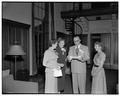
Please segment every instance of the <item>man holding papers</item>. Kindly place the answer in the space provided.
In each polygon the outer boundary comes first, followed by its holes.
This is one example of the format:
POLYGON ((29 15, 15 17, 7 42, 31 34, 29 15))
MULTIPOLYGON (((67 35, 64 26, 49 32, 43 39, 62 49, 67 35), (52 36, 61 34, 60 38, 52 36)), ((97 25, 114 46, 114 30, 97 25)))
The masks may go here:
POLYGON ((73 92, 75 93, 79 93, 79 92, 84 94, 85 93, 86 79, 86 61, 89 60, 89 54, 88 47, 81 44, 80 41, 81 41, 79 37, 80 36, 75 36, 74 39, 74 43, 75 45, 71 47, 70 48, 68 55, 68 59, 71 63, 72 78, 73 86, 73 92))

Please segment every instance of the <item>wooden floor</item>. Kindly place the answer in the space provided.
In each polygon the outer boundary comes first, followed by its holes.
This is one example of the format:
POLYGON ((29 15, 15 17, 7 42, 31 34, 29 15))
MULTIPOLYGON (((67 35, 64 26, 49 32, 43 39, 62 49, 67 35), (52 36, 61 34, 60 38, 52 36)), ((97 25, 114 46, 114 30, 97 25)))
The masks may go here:
MULTIPOLYGON (((105 71, 106 75, 107 87, 107 93, 110 94, 117 94, 116 91, 116 85, 118 82, 118 71, 114 70, 110 70, 106 69, 105 71)), ((40 83, 39 84, 39 92, 40 94, 44 94, 44 83, 45 79, 44 81, 44 76, 40 74, 36 76, 34 76, 29 80, 31 81, 40 83)), ((72 89, 71 75, 66 75, 65 80, 66 81, 65 84, 65 90, 63 94, 73 94, 72 89)), ((91 85, 92 79, 90 75, 91 71, 92 70, 87 69, 87 76, 86 81, 87 79, 86 84, 86 94, 90 94, 91 92, 91 85)))

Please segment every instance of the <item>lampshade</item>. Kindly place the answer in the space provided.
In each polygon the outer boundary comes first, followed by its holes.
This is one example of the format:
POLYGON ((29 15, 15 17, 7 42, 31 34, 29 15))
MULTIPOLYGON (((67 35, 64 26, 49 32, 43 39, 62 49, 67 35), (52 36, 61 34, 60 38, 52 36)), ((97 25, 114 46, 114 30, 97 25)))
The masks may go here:
POLYGON ((14 56, 19 55, 25 55, 25 53, 20 45, 12 45, 11 47, 10 45, 9 51, 8 49, 7 55, 16 55, 14 56))

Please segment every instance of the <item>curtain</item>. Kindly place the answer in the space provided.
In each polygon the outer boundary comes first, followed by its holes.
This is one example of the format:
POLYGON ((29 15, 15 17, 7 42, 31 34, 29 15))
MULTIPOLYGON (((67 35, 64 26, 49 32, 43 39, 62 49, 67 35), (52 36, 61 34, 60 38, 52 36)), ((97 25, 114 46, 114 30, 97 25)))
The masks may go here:
POLYGON ((31 75, 39 74, 40 72, 40 74, 44 72, 44 66, 42 65, 42 61, 45 50, 48 49, 49 33, 50 29, 49 31, 49 3, 33 3, 32 6, 32 55, 33 53, 32 58, 33 56, 32 60, 33 58, 32 62, 33 60, 32 65, 32 70, 31 75))
POLYGON ((104 51, 106 54, 106 59, 105 64, 110 64, 111 54, 111 35, 109 34, 101 34, 101 41, 104 45, 104 51))
POLYGON ((114 36, 114 57, 113 55, 114 59, 114 64, 118 64, 118 33, 114 33, 113 38, 114 36))
POLYGON ((23 62, 17 61, 17 70, 24 68, 29 70, 29 40, 28 42, 29 38, 29 28, 30 26, 26 24, 21 23, 14 21, 3 19, 2 22, 2 67, 3 71, 5 69, 11 69, 12 72, 13 70, 13 64, 14 63, 10 62, 10 58, 6 56, 6 54, 8 51, 10 46, 16 43, 15 42, 16 40, 17 44, 21 45, 26 54, 26 55, 21 57, 22 61, 23 62))
MULTIPOLYGON (((111 57, 111 34, 107 33, 109 34, 101 34, 101 40, 104 44, 105 48, 105 50, 104 50, 106 54, 106 59, 105 64, 109 65, 108 64, 110 65, 111 63, 110 64, 111 57)), ((114 46, 113 49, 113 55, 112 53, 113 57, 113 62, 112 66, 116 65, 117 63, 118 65, 118 33, 114 33, 113 36, 114 40, 113 38, 114 42, 113 40, 114 44, 113 42, 112 46, 114 46)))

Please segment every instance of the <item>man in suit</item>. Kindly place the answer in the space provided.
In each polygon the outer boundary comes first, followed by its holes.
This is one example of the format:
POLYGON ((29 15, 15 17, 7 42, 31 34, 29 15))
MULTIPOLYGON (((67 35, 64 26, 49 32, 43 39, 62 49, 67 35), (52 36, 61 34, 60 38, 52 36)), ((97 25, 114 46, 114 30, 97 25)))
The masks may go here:
POLYGON ((68 59, 71 63, 72 80, 73 86, 73 92, 75 93, 79 93, 79 92, 83 94, 85 93, 86 79, 86 61, 89 60, 89 54, 88 47, 84 45, 83 45, 80 43, 81 41, 79 36, 74 36, 74 43, 75 45, 71 47, 70 47, 68 55, 68 59))

